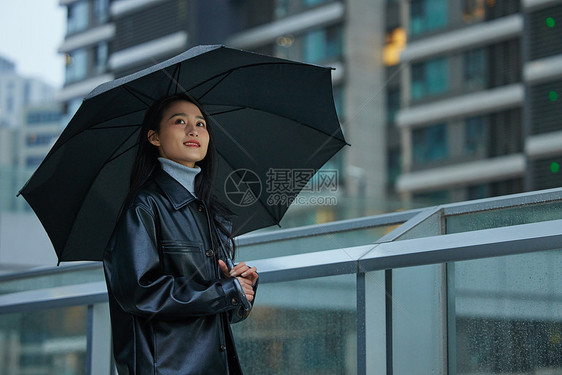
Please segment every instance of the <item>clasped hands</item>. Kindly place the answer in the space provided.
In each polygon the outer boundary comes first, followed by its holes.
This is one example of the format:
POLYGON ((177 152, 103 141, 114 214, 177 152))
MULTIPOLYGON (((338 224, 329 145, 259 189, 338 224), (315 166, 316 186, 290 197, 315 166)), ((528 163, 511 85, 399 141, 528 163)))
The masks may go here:
POLYGON ((244 261, 237 264, 229 271, 226 264, 221 260, 219 260, 219 266, 221 270, 226 277, 236 277, 240 283, 242 287, 246 297, 249 302, 253 301, 255 293, 253 287, 257 281, 258 277, 257 268, 246 265, 244 261))

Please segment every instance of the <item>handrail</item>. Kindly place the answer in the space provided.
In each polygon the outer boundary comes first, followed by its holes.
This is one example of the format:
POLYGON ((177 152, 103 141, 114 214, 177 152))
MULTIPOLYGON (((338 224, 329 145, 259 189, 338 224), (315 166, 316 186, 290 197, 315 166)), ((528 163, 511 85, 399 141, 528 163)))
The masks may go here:
MULTIPOLYGON (((549 250, 560 249, 562 242, 562 219, 544 222, 427 237, 390 242, 377 242, 373 244, 353 247, 258 260, 252 262, 260 271, 260 283, 280 282, 338 275, 360 273, 381 270, 484 258, 549 250)), ((98 303, 108 301, 105 282, 90 283, 13 293, 0 296, 0 315, 17 311, 28 311, 38 308, 47 308, 98 303)))
MULTIPOLYGON (((453 203, 445 205, 384 214, 380 215, 313 225, 303 227, 280 230, 269 232, 243 235, 237 238, 237 246, 246 246, 332 233, 390 225, 402 223, 403 229, 419 223, 408 222, 426 212, 434 212, 441 209, 444 217, 488 210, 492 210, 558 201, 562 201, 562 188, 551 189, 476 200, 453 203)), ((13 280, 45 275, 57 272, 69 272, 81 269, 93 269, 101 266, 99 262, 83 262, 79 264, 66 264, 62 267, 43 267, 22 272, 0 275, 0 283, 13 280)), ((257 264, 263 260, 257 260, 251 262, 257 264)), ((540 225, 545 225, 543 221, 540 225)))

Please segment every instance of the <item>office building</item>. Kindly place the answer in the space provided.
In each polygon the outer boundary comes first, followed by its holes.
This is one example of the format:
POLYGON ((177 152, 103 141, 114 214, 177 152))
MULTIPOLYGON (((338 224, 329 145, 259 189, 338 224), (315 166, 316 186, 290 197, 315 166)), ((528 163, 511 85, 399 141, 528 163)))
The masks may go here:
POLYGON ((560 186, 562 179, 559 169, 561 152, 560 133, 562 127, 555 115, 560 112, 558 99, 561 73, 556 63, 561 59, 559 43, 560 29, 555 25, 562 13, 562 1, 477 1, 417 0, 401 3, 404 25, 409 39, 400 61, 400 103, 396 118, 401 140, 402 169, 396 185, 398 191, 406 200, 438 203, 487 197, 560 186))

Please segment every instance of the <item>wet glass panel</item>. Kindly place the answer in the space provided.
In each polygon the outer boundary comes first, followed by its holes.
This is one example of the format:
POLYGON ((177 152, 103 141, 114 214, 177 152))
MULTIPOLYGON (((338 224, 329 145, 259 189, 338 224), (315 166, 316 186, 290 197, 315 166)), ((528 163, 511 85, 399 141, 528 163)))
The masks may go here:
POLYGON ((471 213, 446 217, 446 230, 448 234, 509 226, 553 220, 562 219, 562 202, 550 202, 543 204, 538 204, 485 211, 471 213))
POLYGON ((87 326, 87 307, 83 306, 3 315, 0 321, 0 375, 29 374, 56 375, 75 375, 86 374, 87 326))
POLYGON ((454 323, 454 336, 450 336, 456 357, 456 375, 497 374, 562 374, 562 290, 562 250, 550 251, 458 262, 451 268, 453 276, 449 284, 449 294, 454 300, 455 315, 451 317, 454 323))
POLYGON ((336 233, 323 234, 278 241, 241 246, 237 249, 237 258, 241 260, 249 260, 276 257, 328 250, 371 244, 395 228, 397 225, 390 225, 371 228, 365 228, 336 233))
POLYGON ((81 268, 71 271, 54 269, 50 272, 40 273, 35 275, 31 274, 25 277, 0 277, 0 294, 6 294, 31 290, 35 290, 56 287, 95 282, 100 282, 105 280, 101 263, 98 263, 86 268, 81 268))
POLYGON ((237 348, 244 374, 249 375, 267 374, 271 375, 318 374, 356 374, 356 289, 355 274, 322 278, 260 285, 257 296, 257 304, 248 319, 233 326, 237 348))

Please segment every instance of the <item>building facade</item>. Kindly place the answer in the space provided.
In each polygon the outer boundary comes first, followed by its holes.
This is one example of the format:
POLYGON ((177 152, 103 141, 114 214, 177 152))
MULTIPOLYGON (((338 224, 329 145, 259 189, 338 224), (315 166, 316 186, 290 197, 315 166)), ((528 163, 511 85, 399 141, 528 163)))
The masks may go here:
POLYGON ((417 0, 402 3, 402 22, 407 31, 408 42, 401 56, 400 67, 400 103, 395 122, 401 138, 401 171, 396 183, 396 189, 406 200, 433 203, 474 199, 560 186, 562 176, 558 173, 561 149, 559 138, 562 127, 554 116, 560 107, 558 100, 560 74, 555 62, 560 51, 555 48, 560 31, 554 23, 562 7, 561 1, 527 1, 417 0))
MULTIPOLYGON (((41 155, 35 153, 35 163, 27 166, 20 162, 22 155, 27 154, 30 149, 28 144, 20 142, 26 131, 26 111, 33 106, 46 105, 59 108, 53 101, 55 89, 51 86, 38 79, 25 77, 17 73, 15 64, 7 59, 0 57, 0 211, 21 211, 25 206, 23 201, 14 199, 18 191, 49 150, 44 148, 41 155)), ((60 124, 57 125, 58 130, 55 136, 60 133, 60 124)))

